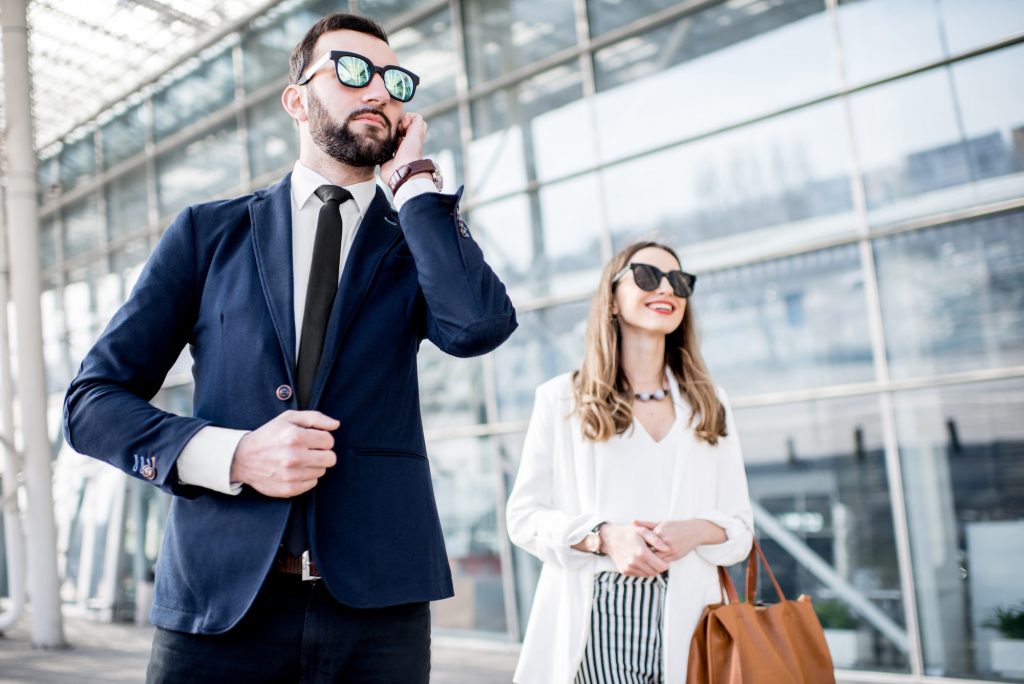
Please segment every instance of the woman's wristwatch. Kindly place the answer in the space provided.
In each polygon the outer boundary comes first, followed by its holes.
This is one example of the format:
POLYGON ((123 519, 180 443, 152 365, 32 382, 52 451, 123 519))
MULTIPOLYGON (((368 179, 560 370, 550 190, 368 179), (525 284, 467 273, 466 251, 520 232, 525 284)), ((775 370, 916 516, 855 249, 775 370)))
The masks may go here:
POLYGON ((585 538, 585 546, 588 552, 600 556, 606 555, 602 549, 602 541, 600 535, 600 528, 608 523, 606 522, 601 522, 592 529, 585 538))

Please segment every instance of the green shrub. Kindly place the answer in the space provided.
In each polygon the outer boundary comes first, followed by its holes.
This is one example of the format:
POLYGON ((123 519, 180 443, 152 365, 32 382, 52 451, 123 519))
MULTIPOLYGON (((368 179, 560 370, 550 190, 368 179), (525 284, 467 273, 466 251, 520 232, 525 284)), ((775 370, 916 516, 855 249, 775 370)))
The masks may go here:
POLYGON ((1016 606, 1002 607, 996 607, 991 618, 982 625, 998 630, 1005 638, 1012 639, 1024 639, 1024 602, 1016 606))
POLYGON ((828 629, 854 629, 856 626, 856 622, 850 610, 844 602, 834 599, 829 599, 813 603, 814 609, 823 628, 828 629))

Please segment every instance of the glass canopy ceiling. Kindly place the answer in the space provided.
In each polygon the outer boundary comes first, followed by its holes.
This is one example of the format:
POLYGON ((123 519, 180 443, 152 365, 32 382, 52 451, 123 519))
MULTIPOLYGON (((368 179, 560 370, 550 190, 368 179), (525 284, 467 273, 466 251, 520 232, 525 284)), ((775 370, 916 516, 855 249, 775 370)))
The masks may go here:
POLYGON ((35 139, 37 149, 42 149, 118 100, 128 97, 142 85, 204 45, 214 42, 239 23, 277 4, 276 0, 38 0, 31 0, 28 5, 30 60, 35 139))

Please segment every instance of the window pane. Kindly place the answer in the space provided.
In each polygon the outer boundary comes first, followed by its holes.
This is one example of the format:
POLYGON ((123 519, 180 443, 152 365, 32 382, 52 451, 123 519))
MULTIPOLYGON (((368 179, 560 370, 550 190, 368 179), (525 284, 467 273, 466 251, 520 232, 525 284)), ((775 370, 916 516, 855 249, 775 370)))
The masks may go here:
POLYGON ((768 5, 757 0, 744 0, 716 5, 640 36, 633 37, 600 50, 595 54, 596 102, 601 158, 609 160, 647 150, 835 91, 839 87, 830 30, 822 0, 803 0, 768 5), (785 74, 786 78, 766 78, 764 74, 785 74))
POLYGON ((454 192, 464 181, 464 158, 461 140, 458 109, 431 116, 429 123, 429 132, 424 143, 424 157, 433 159, 441 169, 444 180, 444 192, 454 192))
POLYGON ((148 181, 145 164, 117 177, 106 187, 106 204, 107 218, 111 237, 117 237, 144 228, 148 223, 148 181))
MULTIPOLYGON (((862 275, 857 245, 851 245, 700 275, 692 302, 705 340, 701 348, 714 379, 735 395, 792 390, 843 383, 870 381, 874 377, 862 275)), ((685 251, 681 256, 686 267, 685 251)))
POLYGON ((43 270, 56 264, 57 238, 57 227, 56 214, 49 217, 40 221, 40 241, 39 245, 40 255, 40 265, 43 270))
POLYGON ((601 244, 604 231, 597 174, 589 174, 543 187, 540 191, 523 194, 474 208, 470 217, 470 224, 490 264, 509 289, 514 301, 527 301, 539 297, 587 292, 597 287, 598 273, 602 265, 601 244))
POLYGON ((789 249, 802 242, 856 233, 850 182, 850 157, 841 108, 838 102, 829 102, 607 168, 604 184, 618 201, 606 202, 616 248, 652 233, 674 244, 689 245, 707 243, 702 247, 687 250, 687 260, 711 267, 706 259, 753 257, 767 250, 789 249))
POLYGON ((838 22, 846 75, 849 82, 854 85, 917 66, 942 57, 944 53, 935 3, 916 0, 840 0, 838 22))
POLYGON ((261 25, 242 39, 244 85, 246 92, 250 93, 265 85, 274 82, 280 83, 282 90, 288 81, 289 59, 292 51, 312 25, 324 15, 305 9, 279 14, 272 11, 256 22, 261 25))
POLYGON ((198 64, 192 71, 153 96, 154 120, 154 136, 159 140, 231 103, 234 98, 234 81, 231 51, 227 50, 215 58, 198 64))
POLYGON ((1024 126, 1024 98, 1017 89, 1005 87, 1024 66, 1024 47, 1010 49, 948 67, 940 68, 851 95, 850 106, 858 157, 863 170, 869 217, 873 225, 882 225, 986 202, 1019 197, 1024 191, 1024 164, 1021 137, 1024 126))
POLYGON ((178 211, 190 204, 215 197, 220 193, 239 185, 241 181, 241 153, 236 128, 233 123, 211 132, 159 157, 157 162, 158 191, 160 215, 165 216, 178 211))
POLYGON ((454 583, 455 597, 431 605, 432 623, 439 627, 503 632, 507 630, 502 582, 502 564, 500 548, 504 542, 499 537, 497 521, 497 504, 502 495, 500 489, 500 473, 496 471, 495 457, 489 438, 450 440, 428 444, 433 483, 454 583))
POLYGON ((141 103, 130 108, 109 121, 102 126, 101 132, 103 155, 105 168, 110 168, 123 161, 143 152, 147 141, 147 131, 148 117, 145 104, 141 103))
POLYGON ((421 410, 425 429, 482 424, 486 422, 486 410, 480 359, 456 358, 442 352, 432 344, 426 343, 421 346, 417 359, 421 410))
POLYGON ((892 236, 874 241, 876 265, 890 369, 895 378, 1024 364, 1024 211, 892 236))
POLYGON ((98 203, 95 196, 90 195, 66 207, 63 211, 64 233, 64 257, 69 258, 83 253, 99 246, 104 243, 103 225, 98 209, 98 203))
POLYGON ((975 0, 941 0, 938 4, 942 21, 942 28, 950 52, 955 54, 975 47, 1024 32, 1024 13, 1019 0, 986 0, 982 3, 975 0))
MULTIPOLYGON (((1024 191, 1024 89, 1006 86, 1017 80, 1024 71, 1024 44, 955 64, 952 68, 952 78, 955 85, 965 147, 972 177, 976 182, 971 199, 974 203, 1019 197, 1024 191)), ((1024 3, 1020 9, 1024 16, 1024 3)))
POLYGON ((44 277, 41 284, 40 310, 47 392, 52 394, 65 391, 71 379, 68 355, 68 346, 64 337, 64 312, 60 300, 61 294, 56 275, 48 277, 44 277))
POLYGON ((78 140, 64 146, 59 155, 59 179, 61 186, 61 192, 65 193, 89 180, 94 176, 96 169, 96 158, 95 137, 90 134, 78 140))
POLYGON ((459 61, 454 49, 450 12, 446 8, 417 23, 389 35, 389 43, 399 59, 401 64, 419 76, 421 80, 411 106, 418 110, 455 95, 459 61))
POLYGON ((579 368, 583 353, 583 338, 589 301, 581 301, 518 314, 519 328, 511 338, 494 352, 498 394, 498 412, 500 421, 523 420, 530 418, 536 387, 556 375, 579 368))
POLYGON ((575 19, 571 0, 550 0, 542 3, 531 0, 504 0, 498 4, 491 0, 464 0, 462 4, 467 56, 468 78, 472 87, 544 58, 576 43, 575 19))
POLYGON ((990 626, 997 609, 1020 609, 1024 599, 1019 580, 1019 569, 1024 566, 1024 421, 1024 381, 1013 380, 896 394, 895 407, 926 675, 993 678, 1004 676, 1021 682, 1020 659, 1003 660, 1000 653, 1014 633, 990 626))
POLYGON ((273 97, 254 105, 247 113, 249 153, 252 177, 257 178, 267 173, 285 171, 293 165, 299 154, 298 130, 294 121, 282 107, 279 98, 273 97))
POLYGON ((472 102, 473 138, 468 150, 470 169, 473 175, 469 185, 476 199, 492 197, 522 188, 532 179, 544 180, 589 166, 596 162, 593 133, 582 97, 581 78, 577 63, 557 67, 538 76, 472 102))
MULTIPOLYGON (((908 670, 906 633, 878 402, 874 396, 735 410, 735 418, 741 440, 760 541, 786 596, 793 598, 804 592, 812 596, 837 668, 908 670), (808 560, 823 560, 827 566, 823 571, 808 560)), ((760 599, 775 603, 775 592, 767 581, 760 582, 760 599)))
POLYGON ((357 0, 357 4, 359 13, 371 17, 379 23, 383 24, 388 22, 404 13, 417 8, 430 2, 430 0, 357 0))
POLYGON ((596 36, 606 33, 611 30, 631 23, 636 20, 650 15, 656 12, 679 4, 671 0, 631 0, 627 2, 620 0, 586 0, 590 34, 596 36))

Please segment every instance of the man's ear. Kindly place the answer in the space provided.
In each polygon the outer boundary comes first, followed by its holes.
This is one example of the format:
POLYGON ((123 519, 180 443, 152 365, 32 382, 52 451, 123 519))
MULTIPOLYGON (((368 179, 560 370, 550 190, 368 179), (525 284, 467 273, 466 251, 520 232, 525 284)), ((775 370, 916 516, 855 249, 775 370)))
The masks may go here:
POLYGON ((297 122, 308 122, 308 116, 304 97, 300 86, 293 84, 289 84, 282 93, 281 98, 282 105, 286 112, 297 122))

